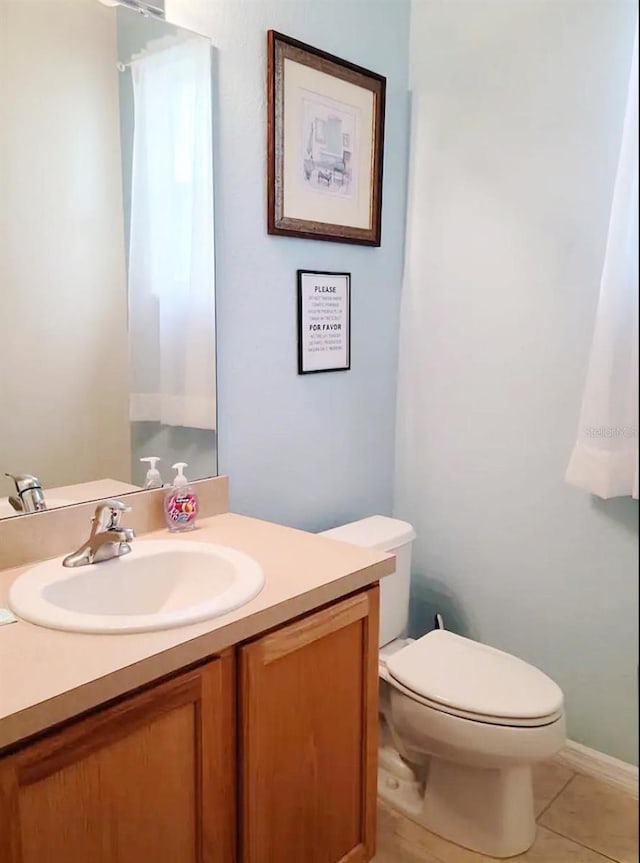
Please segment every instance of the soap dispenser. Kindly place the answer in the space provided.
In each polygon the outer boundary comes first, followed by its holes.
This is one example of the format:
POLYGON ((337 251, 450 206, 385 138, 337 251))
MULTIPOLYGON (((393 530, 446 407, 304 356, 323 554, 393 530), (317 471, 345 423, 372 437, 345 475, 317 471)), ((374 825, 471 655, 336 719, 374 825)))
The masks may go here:
POLYGON ((149 468, 146 475, 143 487, 145 490, 162 488, 163 484, 160 474, 155 465, 161 460, 159 457, 145 457, 140 459, 140 462, 149 464, 149 468))
POLYGON ((171 468, 177 471, 172 485, 165 496, 164 503, 165 520, 170 531, 177 532, 187 531, 194 528, 198 512, 198 500, 194 490, 189 484, 187 478, 184 474, 184 470, 188 465, 184 463, 176 463, 171 468))

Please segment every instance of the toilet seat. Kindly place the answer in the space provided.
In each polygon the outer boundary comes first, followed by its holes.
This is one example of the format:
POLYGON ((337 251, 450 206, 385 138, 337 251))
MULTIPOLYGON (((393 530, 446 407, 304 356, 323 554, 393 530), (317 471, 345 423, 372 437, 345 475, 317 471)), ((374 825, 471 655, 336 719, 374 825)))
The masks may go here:
POLYGON ((556 721, 563 715, 563 695, 559 687, 540 670, 509 654, 444 630, 434 630, 388 657, 386 665, 391 684, 413 699, 433 709, 466 719, 496 725, 532 727, 547 725, 556 721))
POLYGON ((444 705, 426 698, 402 685, 388 673, 382 675, 390 685, 415 701, 440 713, 444 713, 458 718, 476 722, 480 724, 496 725, 514 728, 535 728, 553 724, 559 720, 563 715, 562 709, 548 716, 528 719, 520 719, 509 717, 500 717, 483 714, 473 713, 444 705))

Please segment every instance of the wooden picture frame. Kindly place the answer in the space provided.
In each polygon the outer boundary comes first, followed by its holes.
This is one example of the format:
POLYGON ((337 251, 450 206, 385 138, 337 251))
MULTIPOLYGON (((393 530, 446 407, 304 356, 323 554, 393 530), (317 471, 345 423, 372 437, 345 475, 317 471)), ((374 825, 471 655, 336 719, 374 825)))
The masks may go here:
POLYGON ((351 365, 351 273, 308 270, 297 270, 297 317, 298 375, 350 370, 351 365))
POLYGON ((268 32, 268 234, 377 246, 381 244, 383 158, 386 84, 385 77, 274 31, 268 32))

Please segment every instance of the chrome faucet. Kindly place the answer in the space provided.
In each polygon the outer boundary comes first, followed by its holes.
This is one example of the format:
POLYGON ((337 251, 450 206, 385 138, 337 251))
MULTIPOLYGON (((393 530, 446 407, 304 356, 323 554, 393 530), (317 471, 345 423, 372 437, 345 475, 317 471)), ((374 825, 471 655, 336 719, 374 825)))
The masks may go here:
POLYGON ((30 513, 43 511, 47 509, 45 500, 40 481, 37 477, 27 474, 14 475, 10 473, 5 473, 6 476, 12 478, 15 484, 17 494, 8 498, 8 501, 15 511, 25 513, 30 513))
POLYGON ((100 502, 96 509, 89 538, 78 550, 63 559, 63 566, 74 567, 97 563, 125 555, 131 551, 130 543, 135 536, 134 530, 120 526, 120 520, 122 513, 129 512, 131 508, 119 500, 110 499, 100 502))

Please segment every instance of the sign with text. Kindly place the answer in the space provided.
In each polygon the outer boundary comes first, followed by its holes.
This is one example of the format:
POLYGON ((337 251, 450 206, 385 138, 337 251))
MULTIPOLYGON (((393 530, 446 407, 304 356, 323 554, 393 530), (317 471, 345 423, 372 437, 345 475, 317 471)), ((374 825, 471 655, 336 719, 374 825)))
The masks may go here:
POLYGON ((298 373, 303 374, 328 371, 348 370, 350 366, 350 274, 298 270, 298 373))

